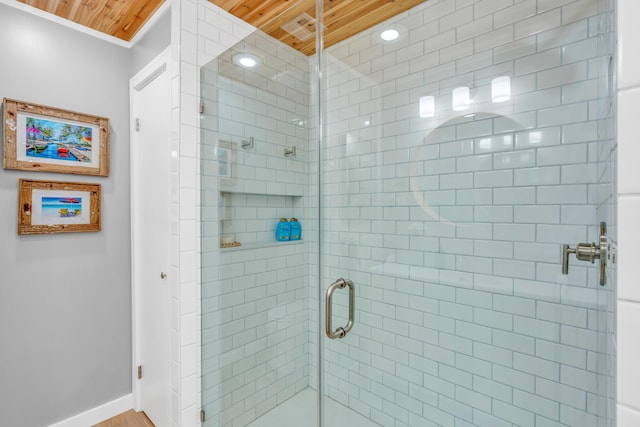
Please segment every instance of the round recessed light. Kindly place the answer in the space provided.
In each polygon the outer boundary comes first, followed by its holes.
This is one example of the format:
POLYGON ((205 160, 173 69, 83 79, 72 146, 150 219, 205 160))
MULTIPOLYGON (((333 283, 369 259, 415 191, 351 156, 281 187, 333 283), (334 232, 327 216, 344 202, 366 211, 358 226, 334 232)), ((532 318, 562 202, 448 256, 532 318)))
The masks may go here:
POLYGON ((247 57, 243 57, 245 58, 241 58, 239 61, 242 66, 249 67, 254 67, 257 63, 253 58, 247 57))
POLYGON ((247 53, 236 54, 233 58, 233 62, 236 64, 246 68, 252 68, 260 63, 260 58, 255 55, 247 53))
POLYGON ((399 36, 399 32, 395 29, 387 29, 380 34, 380 38, 385 41, 391 41, 396 40, 399 36))

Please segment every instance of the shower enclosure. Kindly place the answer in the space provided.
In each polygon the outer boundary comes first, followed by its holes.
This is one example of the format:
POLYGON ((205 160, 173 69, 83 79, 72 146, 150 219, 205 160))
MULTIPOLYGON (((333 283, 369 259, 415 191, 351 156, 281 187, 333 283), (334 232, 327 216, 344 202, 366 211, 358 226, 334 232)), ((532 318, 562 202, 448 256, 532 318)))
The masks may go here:
POLYGON ((203 5, 198 32, 205 51, 209 39, 227 43, 201 70, 201 196, 202 404, 205 426, 395 426, 583 426, 615 426, 615 360, 611 337, 614 330, 615 272, 608 249, 609 237, 615 236, 614 161, 608 157, 614 143, 612 5, 609 0, 435 0, 404 2, 343 2, 291 2, 257 30, 239 23, 225 41, 216 24, 222 10, 211 4, 203 5), (276 241, 275 229, 281 218, 297 218, 303 227, 301 240, 276 241))

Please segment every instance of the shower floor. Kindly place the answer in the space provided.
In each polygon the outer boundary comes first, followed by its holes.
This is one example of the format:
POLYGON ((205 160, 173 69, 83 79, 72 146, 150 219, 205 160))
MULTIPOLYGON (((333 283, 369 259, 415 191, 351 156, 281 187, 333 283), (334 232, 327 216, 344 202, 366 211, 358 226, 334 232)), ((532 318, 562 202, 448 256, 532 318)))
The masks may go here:
MULTIPOLYGON (((303 420, 316 417, 317 394, 312 388, 307 388, 248 425, 247 427, 301 427, 301 420, 303 420)), ((325 427, 380 427, 379 425, 366 418, 343 405, 331 399, 325 399, 327 417, 325 421, 325 427)), ((308 426, 315 424, 312 421, 303 425, 308 426)))

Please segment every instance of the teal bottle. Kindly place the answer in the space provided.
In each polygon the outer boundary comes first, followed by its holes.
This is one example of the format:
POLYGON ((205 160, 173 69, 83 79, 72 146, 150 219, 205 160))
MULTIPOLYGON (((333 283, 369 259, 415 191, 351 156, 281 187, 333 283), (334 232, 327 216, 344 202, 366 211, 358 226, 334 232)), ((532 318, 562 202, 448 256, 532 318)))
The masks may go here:
POLYGON ((276 240, 279 241, 286 241, 290 240, 290 225, 286 218, 281 218, 280 221, 277 226, 276 231, 276 240))
POLYGON ((291 218, 290 223, 289 221, 290 229, 290 240, 300 240, 301 238, 301 225, 299 221, 295 218, 291 218))

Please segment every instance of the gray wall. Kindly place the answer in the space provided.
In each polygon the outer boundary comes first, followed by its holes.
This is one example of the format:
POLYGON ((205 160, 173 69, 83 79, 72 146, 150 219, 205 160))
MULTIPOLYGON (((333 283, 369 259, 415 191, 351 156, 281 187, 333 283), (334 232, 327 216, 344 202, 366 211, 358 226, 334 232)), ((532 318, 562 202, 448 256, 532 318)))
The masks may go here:
POLYGON ((131 392, 131 321, 128 85, 131 57, 130 50, 80 33, 4 5, 0 3, 0 97, 7 97, 109 117, 111 121, 111 172, 108 178, 0 170, 0 391, 0 426, 40 427, 62 420, 131 392), (98 233, 18 236, 16 231, 17 187, 19 178, 101 183, 103 192, 102 209, 103 230, 98 233))
POLYGON ((171 17, 170 8, 166 8, 158 18, 158 19, 136 43, 131 50, 132 59, 131 68, 131 76, 133 76, 170 45, 171 38, 170 29, 171 17))

